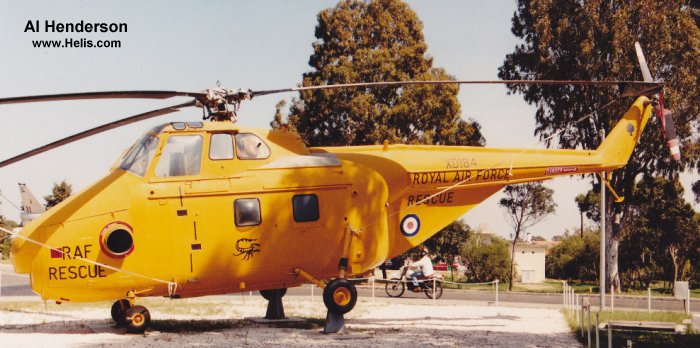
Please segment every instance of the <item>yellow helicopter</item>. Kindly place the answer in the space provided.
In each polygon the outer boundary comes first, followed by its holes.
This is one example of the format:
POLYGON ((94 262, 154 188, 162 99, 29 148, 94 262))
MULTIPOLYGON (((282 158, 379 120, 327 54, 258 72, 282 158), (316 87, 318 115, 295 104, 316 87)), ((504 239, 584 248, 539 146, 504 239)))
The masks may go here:
POLYGON ((269 301, 267 318, 284 317, 281 299, 287 288, 310 282, 324 288, 323 299, 328 311, 324 332, 337 332, 343 328, 343 315, 354 308, 358 293, 347 277, 365 272, 419 244, 506 185, 586 173, 603 173, 625 166, 653 110, 664 108, 647 97, 661 92, 663 85, 645 77, 645 81, 408 81, 301 87, 266 91, 232 90, 219 87, 201 92, 149 91, 99 92, 3 98, 0 104, 80 99, 193 97, 192 101, 140 114, 88 130, 0 162, 2 167, 74 141, 124 125, 194 106, 204 108, 206 122, 173 122, 150 129, 121 156, 108 175, 38 217, 13 236, 11 252, 15 272, 30 274, 32 289, 45 300, 84 301, 115 300, 111 318, 131 332, 144 332, 151 321, 147 308, 136 304, 141 296, 189 297, 257 290, 269 301), (245 128, 233 122, 241 101, 268 94, 315 89, 394 86, 416 84, 476 84, 480 83, 586 85, 625 85, 624 95, 639 96, 597 150, 531 149, 496 149, 476 147, 389 144, 339 147, 308 147, 293 131, 245 128))

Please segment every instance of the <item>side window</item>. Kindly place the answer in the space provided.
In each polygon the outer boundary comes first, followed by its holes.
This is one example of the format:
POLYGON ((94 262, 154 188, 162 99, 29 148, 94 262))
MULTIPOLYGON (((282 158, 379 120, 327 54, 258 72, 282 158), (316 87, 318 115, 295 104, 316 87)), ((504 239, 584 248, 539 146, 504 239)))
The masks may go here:
POLYGON ((319 206, 318 199, 317 195, 313 194, 306 194, 304 195, 297 195, 293 196, 292 200, 294 220, 297 222, 306 222, 317 221, 319 218, 319 206))
POLYGON ((270 150, 266 143, 255 134, 247 133, 239 133, 235 135, 236 149, 236 154, 239 159, 267 159, 270 155, 270 150))
POLYGON ((212 160, 226 160, 234 158, 233 145, 233 139, 231 134, 225 133, 217 133, 211 135, 210 147, 209 152, 209 158, 212 160))
POLYGON ((163 150, 158 164, 155 170, 156 176, 161 177, 182 176, 195 175, 199 174, 201 165, 202 139, 202 135, 175 135, 168 138, 167 142, 163 150))
POLYGON ((241 199, 236 199, 234 202, 234 210, 235 224, 240 227, 245 226, 255 226, 261 224, 261 218, 260 203, 257 198, 245 198, 241 199))

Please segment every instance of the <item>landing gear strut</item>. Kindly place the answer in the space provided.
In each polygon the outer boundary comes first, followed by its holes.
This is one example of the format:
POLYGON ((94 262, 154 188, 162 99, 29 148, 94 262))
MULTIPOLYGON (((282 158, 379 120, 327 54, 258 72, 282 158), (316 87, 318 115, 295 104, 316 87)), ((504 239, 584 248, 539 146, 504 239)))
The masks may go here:
POLYGON ((287 289, 285 288, 278 289, 262 290, 261 289, 260 293, 268 302, 267 310, 266 314, 265 319, 271 320, 275 320, 286 319, 285 315, 282 301, 282 297, 286 294, 287 289))
POLYGON ((346 274, 348 267, 348 260, 349 251, 353 236, 358 236, 361 231, 352 229, 349 225, 346 227, 343 250, 343 254, 340 258, 338 264, 338 278, 331 280, 327 284, 315 278, 299 268, 294 268, 294 273, 319 287, 324 289, 323 294, 323 301, 328 310, 323 332, 324 334, 339 333, 344 330, 344 319, 343 315, 353 309, 357 301, 357 292, 353 283, 346 279, 346 274))

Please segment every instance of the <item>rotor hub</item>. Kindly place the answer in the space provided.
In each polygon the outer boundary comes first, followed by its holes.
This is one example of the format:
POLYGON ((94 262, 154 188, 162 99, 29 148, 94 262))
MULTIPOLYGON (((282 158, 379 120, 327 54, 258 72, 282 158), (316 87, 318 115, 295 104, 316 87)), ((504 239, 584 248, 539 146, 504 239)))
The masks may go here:
POLYGON ((249 89, 229 89, 222 87, 220 83, 217 83, 217 88, 208 89, 203 92, 207 93, 202 97, 197 99, 197 106, 202 107, 204 112, 203 117, 204 120, 220 121, 235 121, 242 100, 251 100, 253 96, 253 91, 249 89))

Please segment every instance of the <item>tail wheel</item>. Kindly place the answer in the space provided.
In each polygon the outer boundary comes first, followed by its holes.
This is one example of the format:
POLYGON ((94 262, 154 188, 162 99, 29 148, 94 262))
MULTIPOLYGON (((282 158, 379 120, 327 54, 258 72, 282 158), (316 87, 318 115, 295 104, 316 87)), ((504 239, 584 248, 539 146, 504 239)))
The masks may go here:
POLYGON ((405 284, 400 280, 402 279, 392 278, 392 279, 388 281, 385 285, 385 290, 388 296, 393 297, 398 297, 402 296, 405 290, 405 284))
POLYGON ((126 312, 131 306, 128 300, 122 299, 114 302, 111 308, 111 316, 117 325, 117 326, 122 327, 126 326, 126 312))
POLYGON ((345 314, 354 308, 357 300, 357 292, 355 287, 351 282, 346 279, 334 279, 329 282, 324 289, 323 296, 324 303, 328 310, 336 314, 345 314))
POLYGON ((431 280, 430 282, 426 282, 426 285, 430 285, 429 286, 424 292, 427 297, 431 299, 435 296, 435 299, 439 299, 442 296, 443 292, 442 282, 438 281, 435 282, 435 291, 433 295, 433 285, 431 280))
POLYGON ((126 322, 127 332, 132 333, 143 333, 150 325, 151 320, 149 311, 145 307, 141 306, 135 306, 128 309, 126 313, 126 322))

